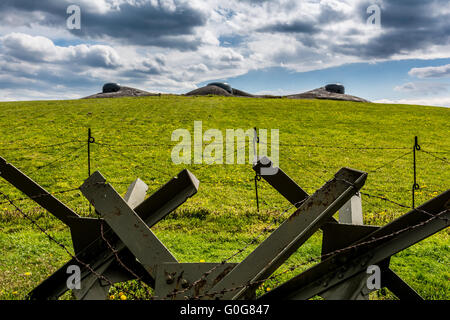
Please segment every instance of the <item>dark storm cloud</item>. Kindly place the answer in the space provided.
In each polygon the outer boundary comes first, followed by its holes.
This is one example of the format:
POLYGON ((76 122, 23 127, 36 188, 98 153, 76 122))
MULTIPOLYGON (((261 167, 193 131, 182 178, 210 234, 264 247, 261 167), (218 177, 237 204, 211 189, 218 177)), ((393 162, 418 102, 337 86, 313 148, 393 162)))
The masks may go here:
POLYGON ((57 85, 65 87, 80 88, 99 86, 99 80, 91 77, 87 77, 83 74, 78 72, 77 68, 69 69, 64 71, 44 68, 37 70, 28 70, 25 68, 14 66, 0 65, 0 88, 5 89, 17 89, 19 88, 24 89, 43 90, 44 93, 46 90, 57 85), (39 80, 30 82, 24 79, 37 79, 39 80))
MULTIPOLYGON (((304 19, 300 19, 288 22, 281 21, 274 24, 268 25, 257 30, 263 32, 276 32, 283 33, 302 34, 306 34, 313 35, 321 31, 322 27, 329 24, 337 22, 346 20, 352 17, 341 11, 337 10, 331 5, 327 3, 320 3, 319 6, 320 13, 316 17, 312 17, 306 21, 304 19)), ((288 11, 293 9, 292 4, 284 9, 288 11)), ((259 4, 263 2, 260 1, 253 1, 249 0, 250 2, 259 4)))
POLYGON ((135 6, 125 3, 120 6, 120 11, 116 10, 104 15, 100 15, 88 12, 84 14, 86 27, 81 29, 81 33, 85 36, 93 38, 107 36, 113 38, 118 38, 134 44, 143 45, 152 45, 184 48, 191 49, 196 45, 185 41, 177 41, 177 39, 170 39, 170 36, 188 35, 193 34, 194 27, 204 25, 206 21, 206 17, 201 13, 185 5, 179 5, 174 12, 156 8, 147 3, 139 6, 135 6))
POLYGON ((2 0, 0 3, 0 23, 17 26, 30 26, 34 23, 47 26, 52 26, 65 27, 65 22, 68 16, 67 16, 66 11, 69 3, 63 0, 44 0, 40 1, 18 0, 2 0))
POLYGON ((169 73, 169 70, 164 67, 165 62, 160 58, 156 57, 153 61, 143 61, 141 66, 139 68, 135 68, 121 72, 120 71, 120 76, 131 78, 146 78, 149 76, 153 76, 160 75, 164 73, 169 73))
MULTIPOLYGON (((371 38, 370 42, 366 44, 354 43, 349 42, 345 45, 335 46, 332 48, 337 52, 359 57, 364 58, 389 58, 396 54, 406 53, 414 50, 423 49, 427 49, 431 46, 436 45, 443 45, 450 44, 450 14, 440 11, 448 6, 448 0, 439 0, 425 1, 421 0, 401 1, 393 1, 384 1, 381 11, 381 24, 382 32, 379 36, 371 38)), ((356 8, 356 16, 361 17, 364 22, 368 15, 366 12, 367 8, 373 2, 367 1, 356 8)))
POLYGON ((58 0, 43 0, 39 1, 21 0, 2 0, 0 3, 0 8, 2 13, 7 13, 7 10, 15 10, 25 12, 46 12, 53 15, 61 15, 61 10, 65 14, 68 3, 64 1, 58 0))
POLYGON ((267 32, 292 33, 302 33, 313 34, 319 32, 319 29, 313 24, 315 23, 300 21, 292 21, 294 22, 284 23, 278 23, 267 26, 264 27, 259 29, 258 31, 263 32, 267 32))
MULTIPOLYGON (((104 13, 96 12, 89 7, 81 6, 81 14, 82 23, 81 30, 70 31, 75 35, 90 39, 112 39, 122 43, 138 45, 153 45, 163 47, 177 48, 183 50, 194 50, 201 44, 201 39, 183 39, 183 36, 194 34, 194 28, 205 24, 207 19, 204 13, 195 9, 184 3, 177 3, 174 9, 170 10, 160 6, 152 6, 150 2, 145 2, 134 5, 127 3, 121 3, 117 8, 111 9, 104 13)), ((69 2, 58 0, 27 1, 23 0, 1 0, 0 5, 0 21, 4 21, 12 14, 23 17, 22 24, 27 25, 30 19, 34 19, 34 23, 62 28, 66 28, 66 20, 68 16, 66 12, 69 2), (36 20, 35 13, 43 13, 45 18, 36 20)))
MULTIPOLYGON (((404 58, 426 58, 429 53, 444 57, 448 56, 448 49, 442 46, 450 43, 450 17, 448 11, 448 0, 364 0, 328 1, 270 0, 196 1, 195 7, 187 0, 137 0, 131 1, 119 0, 119 4, 109 7, 105 2, 112 4, 114 0, 0 0, 0 66, 0 90, 18 88, 50 93, 60 97, 60 86, 78 92, 89 92, 99 89, 103 82, 117 81, 123 83, 141 84, 184 89, 200 78, 216 77, 219 71, 226 75, 241 74, 253 69, 261 69, 280 64, 296 70, 325 68, 343 63, 362 62, 374 59, 388 59, 397 54, 404 54, 404 58), (81 5, 81 30, 70 30, 76 37, 66 35, 67 7, 72 4, 81 5), (367 33, 366 23, 368 6, 380 3, 382 32, 367 33), (424 53, 413 51, 424 48, 424 53), (148 48, 134 46, 158 46, 148 48)), ((448 66, 413 69, 410 76, 427 79, 448 77, 448 66)), ((426 85, 421 82, 398 86, 397 90, 404 93, 421 92, 426 85)))
POLYGON ((324 25, 337 22, 346 20, 352 18, 349 15, 341 11, 336 10, 329 4, 320 4, 320 13, 317 19, 317 24, 324 25))

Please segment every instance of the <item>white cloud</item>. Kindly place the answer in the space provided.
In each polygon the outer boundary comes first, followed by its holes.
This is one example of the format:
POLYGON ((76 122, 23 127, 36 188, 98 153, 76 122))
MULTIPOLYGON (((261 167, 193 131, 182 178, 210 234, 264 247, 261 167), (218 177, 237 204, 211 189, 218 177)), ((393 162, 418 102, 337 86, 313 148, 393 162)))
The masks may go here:
MULTIPOLYGON (((93 82, 115 81, 153 91, 186 92, 186 88, 194 88, 196 83, 238 76, 254 70, 277 66, 300 72, 323 69, 352 63, 407 59, 450 58, 450 46, 445 24, 448 11, 436 9, 443 0, 434 0, 407 5, 402 2, 379 2, 383 9, 381 31, 365 25, 367 0, 267 0, 232 0, 228 1, 210 0, 81 0, 76 3, 82 8, 82 29, 80 33, 70 32, 65 27, 66 12, 62 10, 71 2, 67 0, 43 0, 29 8, 24 0, 0 3, 0 61, 8 61, 8 65, 0 64, 0 72, 7 72, 13 78, 45 83, 49 94, 59 95, 60 91, 54 89, 58 84, 69 85, 72 79, 80 96, 89 91, 93 82), (415 28, 409 20, 420 21, 415 28), (410 19, 402 19, 405 9, 410 19), (222 46, 224 36, 228 44, 222 46), (89 78, 84 84, 82 77, 89 78)), ((409 74, 421 78, 431 78, 448 74, 448 66, 412 69, 409 74)), ((410 83, 397 87, 396 91, 418 94, 439 90, 437 85, 410 83)))
POLYGON ((428 98, 406 99, 382 99, 374 101, 375 103, 392 104, 418 105, 431 106, 437 106, 450 108, 450 97, 440 97, 436 98, 428 98))
POLYGON ((113 68, 120 66, 121 62, 117 53, 112 47, 103 45, 87 45, 83 44, 74 46, 64 47, 57 46, 48 38, 40 36, 32 36, 21 33, 12 33, 0 38, 0 41, 5 50, 5 54, 11 57, 25 61, 36 62, 59 63, 75 63, 79 66, 83 65, 113 68))
POLYGON ((441 78, 450 77, 450 64, 449 64, 441 66, 433 67, 414 68, 410 70, 408 74, 411 76, 423 79, 434 78, 441 78))
POLYGON ((395 87, 394 90, 400 92, 404 92, 417 95, 435 95, 444 93, 448 91, 450 84, 442 83, 417 82, 410 82, 395 87))
MULTIPOLYGON (((17 101, 50 100, 58 99, 53 92, 43 92, 39 90, 27 89, 0 89, 0 96, 2 97, 2 101, 17 101)), ((80 98, 79 94, 71 92, 72 91, 66 88, 62 91, 61 88, 57 88, 60 92, 60 99, 76 99, 80 98)))

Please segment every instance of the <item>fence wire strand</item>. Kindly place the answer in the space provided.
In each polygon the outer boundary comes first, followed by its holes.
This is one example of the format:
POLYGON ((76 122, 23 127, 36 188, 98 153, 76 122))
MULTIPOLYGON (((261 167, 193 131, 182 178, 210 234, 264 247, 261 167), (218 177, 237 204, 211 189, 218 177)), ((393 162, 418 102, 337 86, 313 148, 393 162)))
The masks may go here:
MULTIPOLYGON (((448 209, 436 214, 432 214, 423 210, 402 204, 387 197, 359 191, 360 194, 369 198, 390 203, 404 209, 412 209, 427 214, 430 218, 416 225, 410 226, 379 238, 358 243, 309 259, 303 263, 288 267, 285 271, 271 275, 265 279, 250 282, 216 292, 207 292, 201 295, 190 296, 189 299, 213 298, 224 293, 246 288, 252 288, 269 280, 274 280, 305 265, 322 260, 345 251, 377 242, 417 228, 439 218, 444 220, 448 226, 448 219, 440 217, 449 211, 448 209)), ((257 244, 259 239, 265 234, 271 231, 272 227, 279 222, 290 210, 303 204, 307 199, 283 209, 277 208, 275 218, 259 233, 242 247, 234 253, 215 265, 198 279, 182 290, 173 291, 162 299, 172 299, 177 296, 188 291, 204 280, 213 272, 222 265, 246 251, 251 246, 257 244)), ((52 242, 58 245, 73 259, 83 266, 98 278, 113 286, 113 282, 102 274, 98 273, 93 267, 82 261, 68 249, 65 245, 58 241, 42 227, 31 217, 24 212, 15 202, 26 200, 33 200, 50 195, 48 193, 27 197, 12 199, 0 190, 0 194, 5 200, 1 204, 9 204, 25 218, 29 221, 52 242)), ((380 147, 336 146, 313 144, 280 144, 280 146, 333 149, 354 150, 405 150, 411 148, 405 147, 380 147)), ((104 235, 104 222, 98 214, 101 228, 101 237, 117 262, 139 282, 143 284, 149 295, 148 284, 121 260, 119 253, 104 235)), ((160 143, 138 144, 116 144, 105 142, 94 142, 99 146, 132 162, 138 161, 114 148, 119 147, 144 147, 167 146, 167 144, 160 143)), ((54 148, 71 144, 75 145, 83 141, 73 140, 54 144, 22 147, 0 148, 0 151, 7 150, 28 150, 54 148)), ((73 149, 71 158, 59 157, 31 172, 35 172, 59 162, 66 162, 77 159, 80 155, 80 151, 85 145, 73 149)), ((408 151, 368 172, 377 172, 412 153, 412 151, 408 151)), ((313 171, 300 165, 307 172, 323 183, 328 181, 320 171, 313 171)), ((436 152, 421 149, 421 151, 442 162, 449 163, 447 158, 434 155, 442 152, 436 152)), ((79 191, 79 187, 50 193, 51 195, 62 194, 79 191)), ((167 172, 153 166, 154 170, 166 176, 172 176, 167 172)), ((211 164, 207 163, 197 167, 194 171, 199 172, 211 164)), ((240 148, 233 148, 233 155, 246 148, 247 144, 240 148)), ((132 292, 128 292, 134 299, 140 299, 132 292)), ((285 157, 291 161, 296 162, 290 156, 285 157)), ((232 153, 226 153, 224 157, 228 158, 232 153)), ((201 145, 210 145, 215 143, 204 143, 201 145)), ((350 182, 343 180, 354 187, 350 182)), ((271 206, 268 210, 275 208, 271 206)), ((263 200, 268 207, 268 203, 263 200)), ((154 296, 151 298, 159 298, 154 296)))

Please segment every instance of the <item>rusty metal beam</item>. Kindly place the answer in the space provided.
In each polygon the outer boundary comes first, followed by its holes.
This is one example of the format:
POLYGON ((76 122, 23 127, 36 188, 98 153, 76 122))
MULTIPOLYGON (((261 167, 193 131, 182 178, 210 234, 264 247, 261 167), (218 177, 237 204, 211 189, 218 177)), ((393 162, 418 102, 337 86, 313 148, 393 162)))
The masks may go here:
POLYGON ((155 293, 156 299, 164 299, 169 298, 172 300, 184 300, 188 297, 194 296, 195 297, 203 294, 227 275, 237 264, 235 263, 225 263, 221 264, 213 263, 172 263, 168 262, 157 265, 157 274, 155 286, 155 293), (206 272, 210 272, 209 276, 204 278, 195 285, 191 285, 201 278, 206 272), (181 291, 183 293, 176 294, 177 291, 181 291), (191 286, 187 291, 183 289, 190 287, 191 286))
POLYGON ((57 218, 70 227, 71 218, 78 218, 79 216, 73 211, 30 178, 4 159, 5 158, 0 157, 0 176, 41 206, 57 218))
POLYGON ((338 253, 332 256, 302 273, 262 296, 261 299, 308 299, 319 294, 359 273, 365 271, 368 266, 378 264, 395 254, 449 226, 450 212, 450 189, 417 208, 412 210, 401 217, 371 233, 357 242, 353 249, 338 253))
MULTIPOLYGON (((189 198, 196 194, 200 182, 188 170, 184 170, 135 208, 136 213, 150 228, 183 203, 189 198)), ((118 282, 123 279, 133 279, 129 272, 116 264, 116 260, 113 252, 108 248, 98 230, 95 239, 88 245, 85 244, 85 249, 80 248, 76 255, 78 259, 89 265, 95 270, 106 264, 111 266, 105 270, 105 274, 114 273, 113 282, 118 282)), ((73 258, 29 293, 30 299, 55 299, 68 290, 65 283, 67 278, 66 270, 69 265, 79 265, 82 272, 81 276, 83 280, 90 276, 94 276, 90 270, 81 265, 73 258)), ((150 285, 154 286, 154 278, 150 277, 141 265, 135 262, 135 258, 115 234, 109 228, 106 223, 104 226, 104 237, 115 247, 125 264, 136 274, 141 277, 150 285)), ((80 237, 83 237, 83 231, 82 222, 76 224, 80 233, 80 237)), ((99 230, 99 223, 97 226, 90 228, 99 230)), ((90 235, 84 234, 85 238, 90 235)), ((98 219, 100 224, 102 219, 98 219)))
MULTIPOLYGON (((111 284, 98 279, 96 275, 91 274, 81 282, 81 290, 72 290, 78 300, 105 300, 111 284)), ((71 228, 72 236, 75 252, 79 252, 75 245, 78 245, 78 247, 83 248, 95 239, 91 239, 87 237, 82 238, 81 234, 89 233, 93 235, 97 235, 101 233, 101 231, 99 223, 101 223, 99 219, 94 219, 88 220, 85 218, 82 220, 76 219, 80 221, 79 228, 75 229, 74 227, 71 228), (92 226, 96 229, 86 233, 86 226, 92 226), (94 220, 98 224, 93 224, 94 220)), ((118 261, 114 260, 110 263, 104 264, 97 272, 105 276, 108 275, 107 279, 114 283, 133 279, 133 275, 125 270, 123 268, 118 261)), ((130 185, 124 198, 130 207, 134 209, 145 200, 145 198, 148 187, 143 181, 138 178, 130 185)), ((121 261, 125 260, 127 264, 132 263, 132 267, 136 270, 136 264, 131 262, 133 262, 134 256, 132 256, 132 259, 121 258, 121 261)), ((140 272, 134 272, 137 274, 140 272)))
POLYGON ((145 200, 146 195, 148 188, 147 184, 145 184, 142 180, 138 178, 130 185, 124 197, 124 200, 128 203, 130 207, 134 209, 145 200))
MULTIPOLYGON (((293 205, 294 205, 298 208, 301 204, 301 201, 306 200, 309 196, 307 192, 306 192, 280 168, 276 168, 276 173, 272 175, 260 175, 267 182, 285 198, 293 205)), ((253 167, 253 169, 257 174, 261 174, 261 168, 273 168, 273 164, 271 160, 266 157, 261 157, 253 167)))
POLYGON ((106 183, 106 179, 97 171, 88 178, 80 188, 83 194, 95 208, 96 210, 105 220, 122 242, 134 255, 147 270, 154 277, 157 264, 165 262, 178 262, 169 251, 153 233, 147 225, 115 190, 112 186, 106 183))
MULTIPOLYGON (((343 249, 357 242, 381 227, 376 226, 356 225, 328 223, 323 226, 322 255, 322 261, 337 250, 343 249)), ((353 300, 368 299, 368 294, 364 293, 370 291, 366 287, 367 273, 362 272, 358 275, 354 276, 322 293, 321 296, 326 299, 353 300)), ((393 271, 389 267, 390 259, 387 259, 379 264, 382 273, 381 277, 382 281, 382 286, 386 287, 394 293, 399 299, 414 300, 423 300, 421 296, 404 281, 393 271)))
MULTIPOLYGON (((265 180, 287 200, 293 205, 298 208, 309 196, 303 189, 280 168, 273 168, 273 164, 271 160, 264 156, 257 161, 257 163, 253 166, 253 170, 258 174, 260 174, 262 168, 269 168, 276 173, 272 175, 260 175, 265 180)), ((329 217, 329 222, 338 223, 333 217, 329 217)))
POLYGON ((381 276, 382 286, 388 288, 396 296, 401 300, 412 301, 420 301, 424 300, 419 294, 402 279, 393 271, 389 268, 381 268, 381 276))
MULTIPOLYGON (((246 258, 236 267, 221 281, 211 289, 211 292, 220 292, 220 291, 263 279, 269 276, 293 253, 309 238, 346 202, 364 185, 367 177, 367 173, 347 168, 343 168, 336 174, 334 178, 328 182, 320 189, 306 200, 297 210, 246 258), (345 181, 350 181, 353 186, 349 186, 345 181)), ((247 288, 228 292, 222 295, 217 296, 222 299, 236 299, 243 298, 246 292, 251 291, 247 288)))

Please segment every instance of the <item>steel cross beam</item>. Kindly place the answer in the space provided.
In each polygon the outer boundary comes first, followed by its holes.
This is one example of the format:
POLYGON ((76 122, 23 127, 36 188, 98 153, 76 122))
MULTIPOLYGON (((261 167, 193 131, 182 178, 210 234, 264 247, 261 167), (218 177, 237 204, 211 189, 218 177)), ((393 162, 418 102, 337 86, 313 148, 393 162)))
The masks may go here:
MULTIPOLYGON (((259 159, 253 167, 253 170, 263 178, 276 190, 287 200, 294 206, 298 208, 309 196, 307 192, 305 191, 292 179, 280 168, 273 168, 273 164, 271 160, 264 156, 259 159), (270 175, 261 175, 261 168, 266 168, 273 172, 277 173, 270 175)), ((331 216, 328 221, 336 223, 338 222, 331 216)))
POLYGON ((72 220, 69 218, 80 218, 77 214, 53 196, 47 191, 11 164, 7 162, 4 158, 0 157, 0 176, 41 206, 42 207, 51 213, 57 218, 67 225, 70 226, 72 220))
MULTIPOLYGON (((135 211, 146 223, 150 228, 196 193, 198 189, 198 180, 187 170, 183 170, 176 176, 143 202, 135 208, 135 211)), ((96 224, 97 228, 94 239, 92 242, 77 253, 77 258, 90 266, 97 272, 104 264, 111 266, 102 274, 114 283, 130 280, 135 278, 117 262, 114 253, 109 249, 100 233, 100 225, 96 224)), ((56 298, 68 290, 66 285, 67 273, 67 267, 71 265, 79 265, 82 271, 81 274, 82 282, 98 277, 74 259, 72 259, 43 282, 30 293, 30 299, 43 299, 56 298)), ((104 236, 116 249, 121 260, 130 269, 150 285, 154 286, 154 278, 150 277, 141 264, 137 262, 134 256, 105 223, 104 236)), ((102 219, 90 219, 92 220, 101 223, 102 219)), ((104 282, 104 286, 109 285, 104 282)))
MULTIPOLYGON (((385 226, 380 228, 357 241, 351 250, 347 250, 335 254, 262 296, 260 300, 271 299, 307 299, 322 293, 356 275, 365 271, 367 266, 379 264, 399 252, 449 226, 450 212, 450 189, 385 226)), ((412 296, 411 292, 398 282, 398 278, 389 272, 385 272, 389 276, 385 281, 397 282, 397 292, 403 292, 405 297, 412 296)))
MULTIPOLYGON (((377 226, 356 225, 346 224, 326 223, 323 228, 322 253, 322 262, 327 257, 331 255, 337 250, 341 250, 356 243, 371 233, 381 228, 377 226)), ((366 272, 362 272, 354 276, 322 293, 322 297, 329 300, 368 300, 368 295, 372 290, 367 289, 367 279, 369 276, 366 272)), ((418 300, 423 300, 421 296, 389 268, 390 258, 378 263, 382 273, 383 286, 386 287, 396 295, 399 299, 418 300)))
MULTIPOLYGON (((110 284, 99 278, 95 274, 91 273, 81 281, 81 290, 74 289, 73 292, 77 299, 82 300, 96 300, 103 299, 108 295, 110 284)), ((111 261, 99 267, 98 271, 104 276, 112 282, 115 283, 133 279, 131 274, 127 275, 123 272, 123 268, 117 260, 109 260, 111 261)), ((135 208, 140 204, 144 202, 148 186, 143 181, 138 178, 130 185, 124 198, 125 198, 130 207, 135 208)), ((121 260, 124 260, 127 265, 130 265, 131 270, 136 274, 140 274, 144 273, 141 266, 135 262, 131 255, 125 256, 122 254, 121 260)), ((72 237, 74 243, 80 243, 81 230, 84 225, 84 231, 86 231, 86 223, 82 222, 80 225, 79 231, 72 227, 72 237), (77 241, 74 240, 78 237, 77 241)), ((92 219, 98 222, 100 219, 92 219)), ((78 252, 76 248, 74 252, 78 252)))
POLYGON ((115 233, 121 240, 123 246, 127 246, 128 248, 144 267, 151 276, 155 279, 156 265, 165 262, 178 262, 175 258, 153 233, 148 226, 116 191, 112 186, 106 183, 106 179, 97 171, 87 179, 80 189, 83 194, 95 208, 98 213, 103 217, 115 233))
MULTIPOLYGON (((122 241, 144 267, 151 277, 155 278, 155 292, 156 298, 162 299, 167 297, 171 299, 180 299, 184 297, 170 294, 188 286, 201 276, 205 272, 209 270, 213 264, 179 263, 170 252, 159 240, 145 223, 120 196, 99 172, 95 172, 80 188, 82 192, 122 241)), ((224 277, 237 264, 225 263, 215 268, 209 278, 200 282, 184 294, 191 294, 198 295, 203 293, 224 277)))
MULTIPOLYGON (((339 221, 345 224, 338 223, 334 218, 330 217, 330 222, 321 227, 324 233, 323 246, 322 254, 332 252, 329 247, 333 247, 334 250, 343 248, 358 240, 364 235, 379 227, 363 226, 361 200, 356 194, 339 211, 339 221), (358 226, 349 224, 347 223, 357 224, 358 226), (338 230, 340 234, 336 234, 338 230)), ((269 171, 277 173, 272 175, 261 175, 260 173, 262 167, 273 169, 273 163, 266 157, 261 157, 252 169, 262 176, 269 184, 294 205, 298 207, 300 202, 310 196, 300 187, 286 174, 279 168, 269 171)), ((364 273, 360 276, 356 276, 348 280, 331 290, 326 291, 322 296, 327 299, 368 299, 367 293, 363 293, 358 288, 365 286, 368 275, 364 273)), ((387 277, 397 280, 388 282, 388 288, 393 292, 397 292, 399 297, 418 300, 422 298, 416 292, 400 279, 389 267, 389 261, 387 261, 387 266, 381 270, 387 277)))
POLYGON ((157 273, 155 287, 155 299, 185 300, 189 297, 197 297, 203 295, 230 272, 237 264, 235 263, 162 263, 157 266, 157 273), (208 277, 201 277, 207 273, 208 277))
MULTIPOLYGON (((70 227, 73 245, 77 259, 82 261, 101 274, 105 275, 114 283, 135 278, 117 262, 114 256, 105 243, 101 234, 102 219, 88 218, 81 217, 53 196, 34 181, 4 159, 0 157, 0 176, 9 182, 57 218, 70 227)), ((149 227, 154 225, 196 193, 198 189, 198 181, 188 170, 184 170, 144 201, 147 185, 138 179, 130 187, 126 196, 140 218, 144 220, 149 227)), ((98 280, 96 275, 92 274, 90 270, 79 264, 76 259, 72 259, 28 294, 30 299, 56 299, 68 290, 66 284, 67 276, 67 268, 72 265, 79 265, 82 271, 82 283, 87 285, 80 291, 74 290, 75 295, 80 299, 91 299, 93 291, 103 291, 96 288, 101 281, 93 281, 98 280)), ((154 279, 146 276, 145 269, 138 263, 126 247, 122 246, 118 253, 121 258, 134 273, 142 277, 149 283, 154 284, 154 279)), ((119 239, 105 224, 104 235, 112 244, 116 244, 119 239)))
POLYGON ((272 161, 268 158, 264 156, 259 159, 253 167, 253 170, 265 180, 285 198, 293 205, 298 208, 301 204, 302 201, 306 200, 309 196, 307 192, 306 192, 280 168, 276 168, 276 170, 270 170, 277 173, 270 175, 261 175, 262 168, 274 169, 272 161))
MULTIPOLYGON (((222 280, 209 291, 214 293, 240 286, 267 278, 309 238, 345 203, 365 184, 367 173, 347 168, 343 168, 337 172, 334 178, 326 183, 323 187, 311 196, 280 226, 222 280), (352 182, 350 186, 346 181, 352 182)), ((229 291, 224 294, 219 294, 215 297, 222 299, 236 299, 245 298, 246 293, 251 292, 250 288, 246 287, 233 291, 229 291)))

